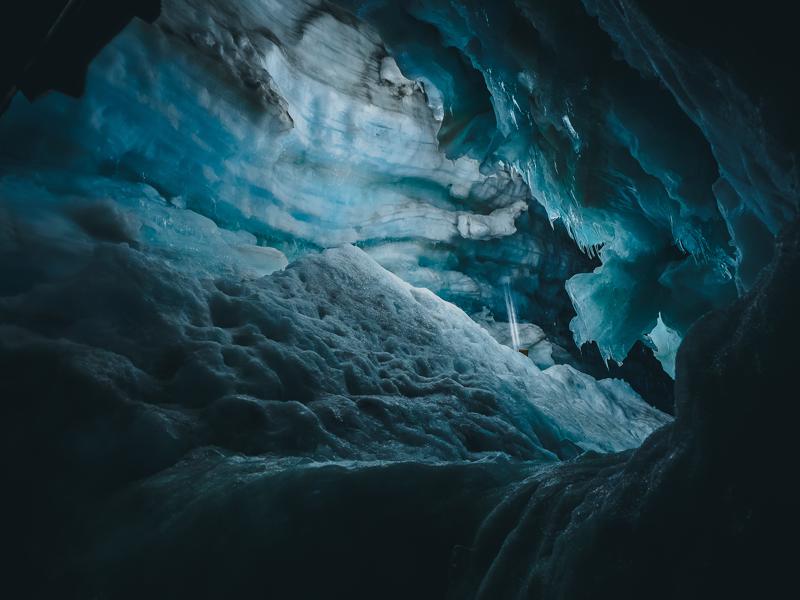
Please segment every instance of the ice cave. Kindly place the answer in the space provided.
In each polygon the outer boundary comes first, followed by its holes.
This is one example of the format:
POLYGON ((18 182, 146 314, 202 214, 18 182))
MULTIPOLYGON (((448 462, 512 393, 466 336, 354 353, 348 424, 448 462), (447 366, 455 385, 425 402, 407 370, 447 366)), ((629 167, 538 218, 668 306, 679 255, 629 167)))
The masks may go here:
POLYGON ((800 336, 800 39, 794 2, 701 0, 7 0, 0 8, 0 331, 4 531, 2 597, 12 599, 383 599, 501 600, 795 598, 799 503, 794 488, 799 395, 794 377, 800 336))

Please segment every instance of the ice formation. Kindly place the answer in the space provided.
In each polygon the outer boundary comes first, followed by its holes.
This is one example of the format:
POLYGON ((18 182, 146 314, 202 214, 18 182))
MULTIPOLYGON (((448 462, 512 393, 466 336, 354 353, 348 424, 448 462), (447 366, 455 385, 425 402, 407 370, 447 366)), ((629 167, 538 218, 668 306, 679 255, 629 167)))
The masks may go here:
MULTIPOLYGON (((617 10, 601 2, 564 2, 556 6, 502 1, 479 7, 470 2, 357 0, 268 2, 245 0, 232 9, 223 1, 167 0, 155 25, 133 22, 100 56, 90 69, 85 97, 77 101, 53 95, 29 106, 19 97, 0 126, 0 137, 18 142, 4 149, 5 161, 43 160, 53 170, 148 184, 173 205, 192 209, 225 229, 253 234, 261 246, 276 248, 290 259, 308 252, 354 242, 403 279, 427 287, 473 314, 486 307, 499 319, 505 311, 502 279, 510 276, 522 321, 541 325, 561 346, 569 333, 578 345, 596 341, 605 358, 622 362, 635 342, 645 340, 660 318, 680 338, 698 316, 745 290, 769 256, 772 237, 797 204, 796 172, 776 171, 774 156, 754 124, 748 143, 727 144, 720 124, 705 118, 695 98, 708 91, 699 76, 678 86, 667 65, 646 62, 655 49, 630 38, 633 25, 620 25, 617 10), (574 242, 546 229, 551 222, 570 234, 574 242), (59 152, 46 154, 40 131, 59 152), (577 248, 600 260, 597 266, 579 256, 577 248), (615 43, 627 62, 617 60, 615 43), (578 313, 566 330, 572 308, 578 313)), ((647 38, 676 61, 687 59, 654 34, 647 38)), ((736 95, 722 73, 703 63, 708 77, 736 95)), ((740 102, 741 120, 748 123, 750 104, 740 102)), ((647 28, 647 18, 633 10, 630 17, 647 28)))
MULTIPOLYGON (((271 597, 502 598, 668 597, 702 589, 705 598, 738 588, 731 573, 776 572, 773 533, 797 512, 783 491, 794 461, 795 402, 784 402, 793 372, 800 235, 796 227, 774 240, 799 211, 797 162, 758 87, 655 26, 665 4, 623 0, 167 0, 126 4, 119 24, 141 14, 92 61, 80 99, 54 94, 30 103, 18 93, 0 119, 0 389, 12 567, 34 597, 124 598, 161 597, 271 597)), ((78 27, 101 5, 114 17, 113 2, 67 3, 78 27)))
MULTIPOLYGON (((27 541, 39 548, 48 539, 45 561, 59 560, 58 571, 28 584, 33 590, 70 589, 80 596, 195 595, 240 594, 254 585, 252 568, 235 576, 236 566, 263 559, 275 593, 321 594, 324 579, 299 577, 298 568, 316 555, 335 572, 349 552, 337 540, 350 540, 358 552, 373 546, 368 540, 385 518, 383 561, 407 546, 391 536, 425 535, 440 527, 443 541, 397 555, 426 557, 423 570, 436 571, 451 536, 476 519, 499 487, 524 474, 588 452, 610 452, 632 448, 672 419, 643 402, 623 380, 597 380, 565 364, 540 370, 533 361, 497 342, 462 310, 422 288, 413 287, 377 264, 367 253, 350 245, 301 257, 288 264, 278 251, 257 244, 253 235, 219 228, 212 220, 170 203, 145 183, 111 183, 104 177, 72 177, 70 202, 65 202, 50 172, 0 176, 0 382, 5 422, 15 423, 3 438, 5 456, 25 455, 9 466, 10 502, 17 507, 19 489, 32 496, 14 514, 36 514, 36 519, 21 518, 27 541), (431 486, 464 499, 456 505, 430 500, 431 486), (407 507, 409 501, 436 518, 433 528, 407 507), (242 543, 262 550, 241 555, 242 543), (30 473, 48 473, 31 482, 30 473)), ((410 593, 420 582, 407 577, 386 595, 410 593)), ((359 590, 373 580, 368 575, 355 582, 359 590)))
POLYGON ((655 354, 663 366, 666 372, 674 379, 675 377, 675 357, 681 341, 680 337, 676 332, 665 325, 659 313, 656 326, 648 335, 648 337, 655 347, 655 354))
POLYGON ((633 2, 596 1, 547 3, 499 1, 490 3, 423 1, 350 0, 342 2, 381 31, 405 72, 434 85, 447 111, 439 138, 450 156, 479 155, 508 165, 521 176, 552 219, 563 223, 581 249, 598 257, 603 265, 569 280, 568 290, 577 314, 570 327, 578 345, 595 340, 606 358, 621 362, 636 341, 645 339, 660 318, 680 339, 693 321, 711 307, 724 305, 750 285, 771 254, 772 236, 798 212, 798 171, 780 155, 786 151, 765 128, 762 114, 725 71, 688 49, 673 44, 652 27, 646 13, 633 2), (461 103, 464 96, 485 98, 481 108, 461 103), (732 134, 731 122, 746 123, 744 135, 732 134))
MULTIPOLYGON (((245 452, 308 456, 320 460, 465 460, 499 452, 515 458, 556 457, 583 450, 613 451, 638 445, 648 433, 669 419, 645 404, 623 381, 597 381, 565 364, 542 371, 521 355, 501 345, 457 307, 390 274, 359 249, 348 246, 301 258, 284 270, 262 278, 263 271, 282 268, 285 259, 241 236, 231 235, 204 218, 168 205, 141 185, 111 190, 85 183, 98 195, 110 194, 119 201, 113 206, 99 199, 56 205, 41 188, 22 187, 17 198, 8 195, 9 181, 4 181, 6 210, 2 243, 4 269, 16 269, 13 286, 0 301, 5 356, 43 352, 46 346, 58 350, 41 358, 86 380, 87 390, 100 386, 134 418, 143 420, 154 442, 185 450, 200 438, 230 444, 245 452), (14 264, 10 258, 28 249, 28 262, 14 264), (180 230, 191 232, 192 240, 180 239, 180 230), (171 397, 169 410, 160 404, 171 397)), ((120 444, 127 437, 111 423, 120 444)))

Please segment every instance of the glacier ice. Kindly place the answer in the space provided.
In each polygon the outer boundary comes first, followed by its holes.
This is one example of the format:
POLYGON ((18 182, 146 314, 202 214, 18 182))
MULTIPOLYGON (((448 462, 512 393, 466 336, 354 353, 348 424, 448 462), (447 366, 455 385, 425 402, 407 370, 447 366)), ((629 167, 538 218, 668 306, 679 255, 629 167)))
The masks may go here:
MULTIPOLYGON (((67 206, 25 180, 16 187, 4 181, 3 235, 0 241, 3 268, 16 270, 17 287, 0 297, 3 357, 41 355, 40 363, 82 381, 88 395, 98 394, 145 424, 153 441, 184 452, 191 446, 218 443, 245 452, 304 456, 322 460, 466 460, 497 452, 516 458, 552 458, 580 450, 614 451, 635 446, 669 418, 644 403, 623 381, 598 381, 564 364, 541 370, 531 361, 497 342, 461 310, 425 289, 413 287, 382 268, 361 250, 349 245, 300 258, 281 271, 286 259, 240 235, 223 231, 206 218, 168 204, 141 184, 114 189, 96 187, 97 180, 83 182, 95 194, 117 198, 115 206, 90 198, 67 206), (26 263, 13 260, 26 249, 26 263)), ((96 436, 106 427, 126 444, 125 423, 97 422, 96 436)))
MULTIPOLYGON (((623 380, 597 380, 565 364, 545 368, 500 343, 458 307, 401 280, 351 244, 291 261, 246 232, 223 229, 212 220, 168 201, 148 184, 72 174, 66 203, 58 173, 39 170, 0 175, 0 387, 7 431, 2 440, 11 457, 9 499, 20 508, 29 541, 47 540, 47 554, 36 564, 60 564, 32 589, 76 589, 80 595, 124 598, 141 593, 235 593, 267 574, 274 589, 313 596, 329 583, 299 576, 298 569, 319 558, 319 572, 333 576, 347 558, 372 548, 380 530, 380 561, 418 556, 424 563, 395 587, 402 596, 428 572, 438 581, 441 560, 451 551, 451 539, 464 537, 507 484, 586 452, 611 452, 632 448, 673 419, 646 404, 623 380), (266 564, 233 575, 252 560, 266 564)), ((374 579, 355 577, 358 589, 374 579)))
POLYGON ((797 227, 774 246, 776 233, 798 214, 797 154, 784 146, 762 91, 655 26, 656 4, 626 0, 241 0, 163 0, 164 14, 154 25, 132 24, 93 63, 82 100, 52 96, 30 105, 19 97, 0 121, 0 389, 10 540, 31 596, 104 598, 252 596, 253 589, 277 597, 634 597, 688 590, 703 598, 743 590, 731 572, 747 573, 760 594, 776 572, 793 572, 773 540, 796 511, 781 486, 793 461, 792 369, 798 256, 797 227), (675 381, 675 395, 652 393, 674 420, 644 403, 634 391, 673 386, 668 375, 650 376, 658 361, 675 381))
MULTIPOLYGON (((210 218, 220 229, 256 236, 246 251, 251 258, 269 259, 259 247, 272 248, 289 259, 343 243, 357 243, 385 266, 416 285, 425 286, 473 313, 486 307, 495 312, 504 310, 501 280, 510 276, 520 297, 520 311, 552 332, 567 334, 568 305, 560 283, 586 263, 559 231, 549 231, 541 211, 530 210, 530 191, 519 173, 502 161, 485 161, 485 153, 473 149, 478 139, 452 127, 454 100, 441 104, 444 92, 462 91, 463 81, 454 79, 450 89, 400 67, 373 28, 329 4, 242 2, 232 11, 225 2, 169 1, 155 26, 134 22, 90 66, 85 97, 75 100, 53 95, 30 105, 18 97, 0 124, 1 162, 9 169, 21 163, 38 166, 58 182, 65 197, 85 192, 69 175, 91 178, 146 184, 170 204, 210 218)), ((490 105, 466 94, 456 103, 481 121, 493 122, 490 105)), ((446 67, 474 84, 481 81, 477 73, 451 59, 446 67)))
MULTIPOLYGON (((325 2, 240 2, 234 11, 222 1, 168 0, 156 25, 133 23, 100 56, 90 70, 85 97, 78 101, 52 95, 31 106, 18 98, 0 125, 4 164, 37 163, 68 188, 73 185, 64 173, 147 184, 170 203, 211 219, 219 228, 255 236, 244 251, 264 274, 307 252, 353 242, 406 280, 429 288, 473 314, 487 307, 499 319, 504 311, 502 280, 510 278, 519 299, 520 317, 545 329, 561 345, 569 332, 578 346, 596 341, 604 357, 621 363, 635 343, 645 341, 659 319, 680 339, 698 316, 744 292, 769 258, 773 234, 793 213, 797 195, 796 170, 777 168, 782 164, 748 102, 735 102, 743 122, 752 123, 745 139, 727 140, 723 124, 705 116, 706 99, 716 94, 697 77, 679 83, 669 69, 688 58, 650 30, 646 15, 630 12, 648 35, 639 41, 614 7, 599 1, 553 5, 504 1, 476 8, 471 2, 356 0, 325 2), (554 232, 549 239, 540 224, 556 222, 595 263, 583 259, 554 232), (578 314, 570 321, 568 301, 578 314)), ((705 61, 701 69, 732 98, 740 98, 733 81, 705 61)))
POLYGON ((655 347, 655 356, 659 359, 667 373, 674 379, 675 377, 675 357, 681 341, 680 336, 666 325, 659 314, 656 326, 653 329, 648 335, 648 337, 655 347))
MULTIPOLYGON (((470 79, 464 76, 460 85, 449 81, 457 71, 441 69, 454 53, 482 76, 490 97, 495 123, 482 122, 493 141, 488 155, 519 171, 551 219, 562 222, 579 246, 600 259, 602 266, 570 280, 569 290, 577 315, 571 327, 577 344, 596 340, 606 358, 621 362, 637 340, 645 340, 660 315, 680 338, 694 320, 715 306, 723 306, 751 285, 758 270, 769 261, 774 234, 798 209, 798 172, 783 158, 781 148, 763 127, 763 116, 723 70, 706 60, 671 44, 652 28, 644 12, 632 3, 595 0, 542 3, 501 1, 485 5, 472 2, 357 0, 341 1, 378 29, 403 68, 438 86, 445 104, 455 103, 470 79), (730 125, 734 120, 746 124, 744 135, 730 125)), ((476 115, 455 120, 465 129, 481 118, 476 115)))

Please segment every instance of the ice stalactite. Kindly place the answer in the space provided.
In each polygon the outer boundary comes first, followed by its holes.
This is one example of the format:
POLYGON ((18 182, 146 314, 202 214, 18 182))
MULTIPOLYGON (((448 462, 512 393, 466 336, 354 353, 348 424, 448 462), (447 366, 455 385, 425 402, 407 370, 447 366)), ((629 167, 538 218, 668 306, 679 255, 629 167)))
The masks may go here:
POLYGON ((456 111, 442 125, 449 135, 441 140, 457 156, 481 154, 487 162, 499 160, 519 173, 551 220, 560 221, 578 246, 601 262, 591 273, 581 273, 570 279, 569 290, 577 316, 571 327, 577 345, 596 342, 604 359, 622 363, 635 343, 646 343, 659 318, 680 340, 694 321, 710 309, 726 305, 743 292, 769 260, 775 233, 798 213, 800 186, 793 149, 777 145, 775 131, 767 131, 765 115, 722 67, 671 42, 655 30, 637 1, 569 0, 558 2, 524 2, 501 0, 487 4, 465 0, 443 1, 337 0, 379 29, 403 70, 436 86, 443 105, 456 111), (491 106, 491 119, 483 110, 460 101, 465 89, 491 106), (463 136, 451 136, 452 128, 461 128, 463 136))

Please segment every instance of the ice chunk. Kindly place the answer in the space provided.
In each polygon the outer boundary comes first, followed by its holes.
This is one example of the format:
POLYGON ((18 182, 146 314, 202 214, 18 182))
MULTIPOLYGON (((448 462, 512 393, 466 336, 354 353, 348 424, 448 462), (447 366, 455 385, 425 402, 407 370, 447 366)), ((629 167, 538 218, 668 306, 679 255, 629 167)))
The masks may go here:
POLYGON ((527 204, 523 201, 519 201, 508 207, 496 209, 490 215, 481 215, 465 213, 458 216, 457 227, 460 234, 463 238, 481 240, 507 236, 516 232, 515 221, 518 216, 527 209, 527 204))
POLYGON ((676 331, 668 327, 663 320, 661 314, 659 314, 656 326, 648 335, 655 347, 655 355, 661 363, 665 371, 674 379, 675 377, 675 357, 682 340, 676 331))

